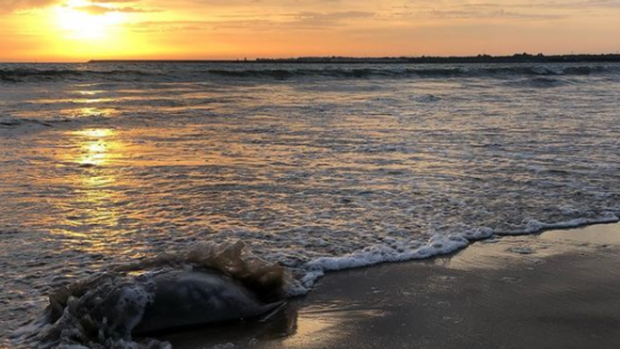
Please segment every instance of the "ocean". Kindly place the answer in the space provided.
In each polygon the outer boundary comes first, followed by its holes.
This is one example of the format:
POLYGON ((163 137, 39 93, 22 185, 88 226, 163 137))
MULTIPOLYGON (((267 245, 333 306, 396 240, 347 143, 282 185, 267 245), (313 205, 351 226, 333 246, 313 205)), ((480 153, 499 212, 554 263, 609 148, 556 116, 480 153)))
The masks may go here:
POLYGON ((0 347, 23 344, 13 331, 42 314, 52 291, 115 267, 164 255, 181 254, 197 245, 231 246, 241 241, 256 259, 283 266, 290 275, 285 291, 289 297, 306 293, 325 272, 382 263, 427 258, 456 251, 477 240, 499 235, 538 233, 545 229, 617 221, 620 213, 620 63, 531 64, 307 64, 207 63, 201 64, 91 63, 87 64, 0 64, 0 347))

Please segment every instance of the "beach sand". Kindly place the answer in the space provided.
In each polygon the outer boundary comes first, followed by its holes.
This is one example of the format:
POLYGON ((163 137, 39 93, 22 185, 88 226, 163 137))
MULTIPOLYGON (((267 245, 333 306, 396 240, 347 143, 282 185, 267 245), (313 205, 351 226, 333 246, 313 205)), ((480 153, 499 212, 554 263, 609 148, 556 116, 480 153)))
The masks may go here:
POLYGON ((549 231, 539 235, 507 237, 479 242, 452 256, 331 273, 322 279, 307 297, 292 301, 287 309, 262 322, 250 321, 240 324, 191 330, 159 337, 170 341, 176 348, 370 348, 618 348, 620 341, 620 223, 567 230, 549 231))

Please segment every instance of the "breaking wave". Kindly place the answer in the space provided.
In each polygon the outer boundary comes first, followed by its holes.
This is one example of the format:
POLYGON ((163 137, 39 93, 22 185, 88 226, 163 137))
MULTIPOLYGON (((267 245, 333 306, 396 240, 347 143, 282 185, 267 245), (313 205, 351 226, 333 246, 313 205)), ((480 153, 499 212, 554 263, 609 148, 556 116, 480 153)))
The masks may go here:
POLYGON ((104 80, 112 80, 116 81, 120 78, 124 81, 135 81, 141 78, 155 77, 159 75, 153 72, 134 70, 121 70, 105 71, 65 69, 33 69, 20 68, 16 69, 0 69, 0 82, 10 83, 33 82, 60 81, 71 80, 82 81, 95 79, 104 80))
MULTIPOLYGON (((185 253, 163 255, 130 264, 117 266, 91 278, 60 288, 50 294, 49 305, 38 319, 16 331, 13 336, 13 343, 19 346, 41 348, 74 347, 101 348, 170 348, 170 344, 146 337, 134 340, 134 331, 147 332, 154 329, 153 325, 162 326, 161 319, 153 315, 155 306, 162 308, 179 306, 186 325, 188 317, 197 324, 232 319, 229 314, 260 315, 263 310, 272 310, 280 305, 290 282, 290 276, 286 269, 276 263, 269 263, 252 254, 241 241, 234 244, 206 244, 193 248, 185 253), (206 303, 205 307, 215 313, 219 311, 222 315, 200 312, 197 319, 192 319, 187 309, 200 309, 201 296, 206 303), (169 297, 164 293, 173 290, 175 297, 169 297), (252 312, 252 306, 258 307, 252 312)), ((173 321, 169 326, 174 326, 173 314, 168 311, 165 315, 173 321)))
POLYGON ((171 344, 143 335, 166 329, 161 317, 152 316, 154 305, 163 309, 164 319, 175 319, 169 308, 174 307, 183 318, 189 319, 182 324, 204 325, 210 323, 251 317, 282 308, 284 298, 305 294, 325 272, 362 267, 388 262, 397 262, 428 258, 452 253, 466 247, 474 241, 490 238, 494 235, 534 234, 548 229, 577 227, 592 224, 618 222, 618 216, 610 212, 598 218, 581 218, 554 223, 545 223, 532 219, 520 229, 513 231, 496 231, 490 228, 482 227, 447 236, 435 235, 425 244, 412 244, 409 240, 385 242, 342 256, 317 258, 297 268, 286 268, 277 262, 269 262, 254 254, 240 241, 233 244, 200 244, 183 253, 165 254, 127 264, 116 265, 93 277, 57 289, 49 295, 49 305, 39 318, 15 331, 11 340, 17 347, 32 347, 45 349, 68 347, 100 349, 115 348, 150 349, 171 349, 171 344), (207 298, 208 307, 215 307, 214 312, 221 310, 222 317, 215 314, 200 315, 197 323, 191 312, 202 312, 200 301, 207 298), (171 288, 178 299, 162 297, 171 304, 162 304, 161 293, 170 292, 171 288), (254 304, 260 305, 260 310, 250 310, 254 304), (234 317, 244 310, 248 316, 234 317))
POLYGON ((620 73, 620 65, 587 65, 573 66, 551 65, 500 65, 482 66, 476 65, 466 66, 390 65, 374 65, 365 67, 351 66, 336 67, 332 65, 320 66, 306 65, 302 67, 288 66, 281 68, 277 65, 256 65, 223 64, 207 67, 195 67, 191 65, 173 64, 153 69, 147 64, 142 64, 127 69, 103 70, 87 65, 78 69, 46 69, 32 68, 0 69, 0 82, 9 83, 64 81, 129 81, 137 82, 180 81, 203 81, 227 79, 258 79, 281 80, 322 78, 327 79, 400 79, 469 77, 474 78, 493 78, 557 76, 582 76, 596 74, 613 74, 620 73))
POLYGON ((504 66, 502 67, 445 67, 435 68, 421 67, 409 68, 397 67, 349 69, 341 68, 311 69, 255 69, 233 70, 207 70, 208 74, 226 77, 241 78, 269 78, 279 80, 285 80, 297 78, 314 77, 352 79, 383 78, 392 78, 396 79, 409 78, 441 78, 464 77, 501 77, 524 76, 573 76, 620 72, 620 67, 587 66, 569 67, 523 66, 504 66))

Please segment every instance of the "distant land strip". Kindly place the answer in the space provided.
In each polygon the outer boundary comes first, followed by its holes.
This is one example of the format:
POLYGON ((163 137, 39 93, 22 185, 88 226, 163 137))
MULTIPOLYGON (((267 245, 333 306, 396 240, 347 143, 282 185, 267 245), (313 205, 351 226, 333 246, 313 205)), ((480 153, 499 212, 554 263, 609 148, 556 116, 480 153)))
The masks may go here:
POLYGON ((371 58, 349 57, 315 57, 281 58, 272 59, 266 58, 261 58, 250 60, 245 59, 235 60, 92 60, 87 63, 131 63, 142 64, 146 63, 159 64, 172 63, 193 64, 216 63, 233 63, 306 64, 323 64, 327 63, 336 64, 370 64, 374 63, 385 64, 404 64, 408 63, 429 64, 464 64, 487 63, 569 63, 592 62, 620 62, 620 54, 582 54, 560 55, 545 55, 541 54, 533 55, 525 53, 508 56, 489 56, 491 55, 441 57, 437 56, 405 57, 383 57, 371 58))

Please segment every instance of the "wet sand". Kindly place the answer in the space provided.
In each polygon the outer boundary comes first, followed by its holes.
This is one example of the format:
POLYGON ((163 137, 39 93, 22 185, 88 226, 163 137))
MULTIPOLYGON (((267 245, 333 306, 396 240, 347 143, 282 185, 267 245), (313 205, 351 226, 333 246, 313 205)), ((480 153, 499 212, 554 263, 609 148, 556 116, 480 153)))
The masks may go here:
POLYGON ((552 231, 533 236, 506 237, 477 243, 453 256, 423 261, 394 264, 328 274, 306 298, 292 301, 288 309, 263 322, 255 321, 207 329, 203 328, 164 336, 177 348, 360 348, 617 348, 620 338, 620 224, 610 224, 570 230, 552 231))

